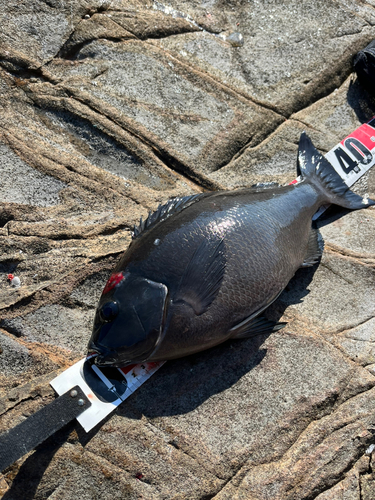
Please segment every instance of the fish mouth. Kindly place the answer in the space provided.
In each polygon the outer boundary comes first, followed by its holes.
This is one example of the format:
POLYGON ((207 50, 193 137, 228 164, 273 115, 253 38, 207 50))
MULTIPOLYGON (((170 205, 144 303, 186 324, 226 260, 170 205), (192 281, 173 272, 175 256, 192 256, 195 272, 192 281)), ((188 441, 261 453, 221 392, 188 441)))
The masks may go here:
POLYGON ((93 363, 98 366, 105 367, 106 366, 120 367, 124 365, 120 362, 117 352, 106 348, 101 346, 99 347, 93 343, 91 341, 88 347, 88 351, 87 358, 93 358, 93 363))
POLYGON ((94 359, 95 366, 96 365, 100 367, 109 367, 107 366, 114 367, 123 367, 124 363, 120 362, 119 359, 111 354, 98 354, 94 359))
POLYGON ((113 349, 109 349, 103 346, 99 346, 95 344, 91 341, 88 346, 86 358, 91 360, 91 363, 95 364, 96 366, 104 368, 104 367, 123 368, 128 365, 131 365, 135 363, 143 363, 145 360, 145 356, 133 356, 130 360, 128 355, 124 355, 124 353, 119 352, 113 349))

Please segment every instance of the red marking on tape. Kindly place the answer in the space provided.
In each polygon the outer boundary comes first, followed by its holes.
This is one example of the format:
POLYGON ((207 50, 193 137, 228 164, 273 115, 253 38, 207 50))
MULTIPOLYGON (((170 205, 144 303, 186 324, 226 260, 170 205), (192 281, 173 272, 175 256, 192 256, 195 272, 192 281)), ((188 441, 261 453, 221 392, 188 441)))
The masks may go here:
POLYGON ((148 369, 152 369, 158 366, 159 363, 153 362, 148 362, 146 368, 148 369))
POLYGON ((375 146, 374 139, 375 141, 375 132, 374 128, 367 124, 363 124, 362 126, 357 129, 349 135, 342 141, 341 140, 341 145, 345 146, 345 141, 349 138, 354 138, 358 140, 371 151, 375 146))
POLYGON ((138 365, 136 364, 132 364, 125 367, 121 368, 119 368, 125 375, 129 372, 136 366, 138 365))
POLYGON ((298 182, 296 178, 295 180, 294 180, 288 184, 291 185, 296 184, 298 182))
POLYGON ((120 273, 116 273, 112 275, 111 276, 107 282, 104 289, 102 293, 105 294, 109 292, 111 290, 117 285, 124 279, 123 273, 121 271, 120 273))

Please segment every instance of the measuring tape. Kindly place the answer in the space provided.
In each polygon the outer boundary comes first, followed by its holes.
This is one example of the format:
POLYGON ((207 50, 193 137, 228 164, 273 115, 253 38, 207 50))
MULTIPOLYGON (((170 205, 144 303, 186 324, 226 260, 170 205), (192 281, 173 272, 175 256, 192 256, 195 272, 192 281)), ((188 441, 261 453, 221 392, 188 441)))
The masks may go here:
POLYGON ((76 418, 87 433, 90 430, 114 410, 120 404, 132 394, 166 362, 157 362, 143 363, 135 365, 130 365, 124 368, 100 368, 91 362, 95 356, 82 359, 62 373, 50 382, 57 394, 61 395, 68 391, 72 386, 79 385, 91 403, 91 407, 76 418))
MULTIPOLYGON (((88 432, 112 412, 158 370, 165 362, 148 362, 120 368, 109 367, 100 368, 94 364, 95 354, 82 359, 66 370, 49 383, 60 397, 28 418, 24 422, 0 435, 0 472, 31 450, 69 422, 76 418, 85 431, 88 432)), ((328 152, 325 156, 349 188, 375 164, 375 117, 367 123, 362 125, 328 152)), ((322 207, 312 218, 316 219, 328 207, 322 207)), ((291 184, 297 183, 300 179, 296 179, 291 184)))

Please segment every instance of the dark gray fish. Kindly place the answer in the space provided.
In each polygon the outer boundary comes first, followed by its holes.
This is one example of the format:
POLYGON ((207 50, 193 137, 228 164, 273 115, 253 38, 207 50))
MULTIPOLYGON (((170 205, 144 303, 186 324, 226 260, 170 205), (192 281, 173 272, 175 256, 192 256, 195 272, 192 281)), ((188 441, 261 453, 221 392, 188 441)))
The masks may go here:
POLYGON ((375 204, 373 200, 366 200, 349 190, 328 161, 315 149, 307 135, 303 133, 300 140, 298 158, 298 173, 303 178, 299 184, 265 189, 243 189, 234 191, 205 193, 171 200, 165 205, 161 206, 135 229, 134 238, 106 285, 97 309, 89 350, 98 354, 94 361, 99 365, 124 366, 131 363, 173 359, 209 348, 230 339, 247 337, 281 328, 284 324, 275 324, 263 317, 262 313, 280 294, 299 267, 310 266, 319 261, 322 251, 319 244, 317 231, 312 228, 311 218, 321 205, 331 203, 352 209, 364 208, 375 204))

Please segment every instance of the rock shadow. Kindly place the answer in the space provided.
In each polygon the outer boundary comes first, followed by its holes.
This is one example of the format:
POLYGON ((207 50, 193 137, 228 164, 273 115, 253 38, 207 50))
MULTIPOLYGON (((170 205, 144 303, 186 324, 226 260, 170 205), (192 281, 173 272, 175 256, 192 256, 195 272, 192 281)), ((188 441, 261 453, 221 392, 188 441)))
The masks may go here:
MULTIPOLYGON (((272 333, 267 333, 244 340, 231 340, 200 353, 168 362, 116 411, 118 415, 134 419, 140 419, 143 415, 149 418, 186 414, 196 409, 212 396, 223 392, 238 382, 242 377, 261 363, 267 353, 267 349, 260 347, 272 333)), ((265 312, 265 316, 275 321, 279 320, 289 305, 300 303, 309 292, 307 288, 311 281, 318 265, 312 267, 298 270, 282 294, 265 312)), ((284 329, 288 331, 288 324, 284 329)))
POLYGON ((361 123, 365 123, 375 116, 375 99, 367 90, 363 88, 358 79, 350 82, 349 88, 347 94, 347 101, 350 106, 356 114, 358 119, 361 123))
MULTIPOLYGON (((35 498, 35 494, 44 474, 55 454, 66 441, 69 435, 77 423, 69 423, 69 424, 35 448, 35 450, 23 463, 14 478, 10 487, 2 497, 2 500, 31 500, 35 498)), ((9 469, 14 468, 11 465, 9 469)))

